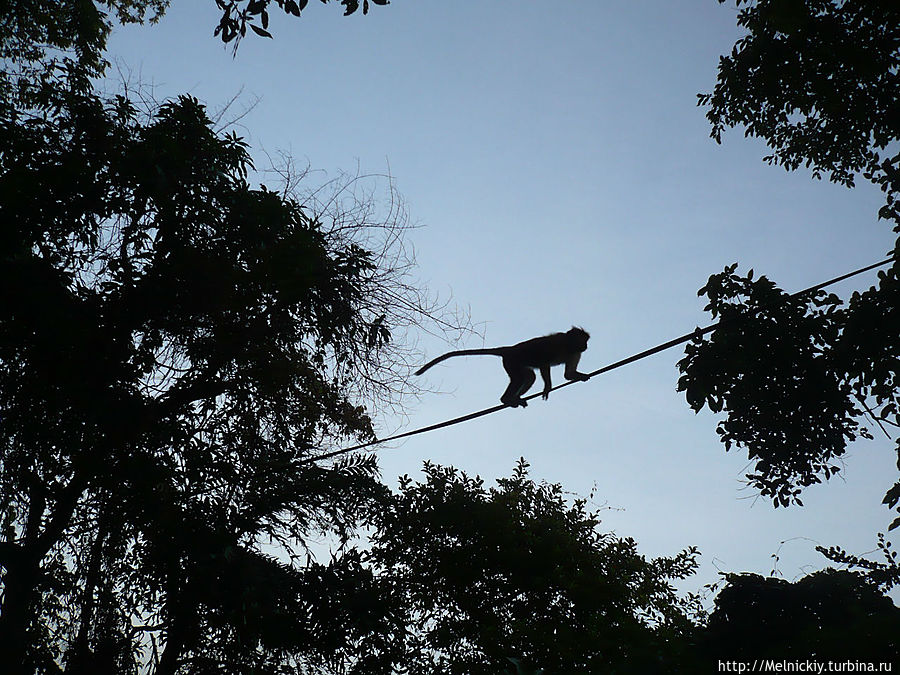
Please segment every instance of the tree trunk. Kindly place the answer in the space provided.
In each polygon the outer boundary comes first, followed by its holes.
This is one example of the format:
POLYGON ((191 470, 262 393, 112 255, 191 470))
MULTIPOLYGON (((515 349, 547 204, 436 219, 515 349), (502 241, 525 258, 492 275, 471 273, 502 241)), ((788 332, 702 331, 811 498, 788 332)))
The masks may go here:
POLYGON ((6 675, 33 675, 35 665, 27 662, 29 638, 28 634, 35 610, 36 588, 39 576, 39 560, 17 545, 3 560, 5 571, 3 578, 3 602, 0 608, 0 662, 6 675))

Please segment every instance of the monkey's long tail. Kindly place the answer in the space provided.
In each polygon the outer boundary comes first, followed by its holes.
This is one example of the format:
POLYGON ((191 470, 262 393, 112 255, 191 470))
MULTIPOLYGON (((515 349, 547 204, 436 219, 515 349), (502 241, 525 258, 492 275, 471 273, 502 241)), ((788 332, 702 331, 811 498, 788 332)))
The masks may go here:
POLYGON ((435 365, 449 358, 459 356, 481 355, 504 356, 505 352, 505 348, 499 347, 497 348, 477 349, 459 350, 446 353, 432 360, 419 369, 415 374, 420 375, 435 365))

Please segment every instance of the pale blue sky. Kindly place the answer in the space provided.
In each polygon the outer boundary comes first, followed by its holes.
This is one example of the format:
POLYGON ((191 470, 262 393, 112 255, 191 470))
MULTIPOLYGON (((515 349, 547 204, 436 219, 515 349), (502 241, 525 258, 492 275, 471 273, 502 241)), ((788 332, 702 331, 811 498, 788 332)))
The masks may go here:
MULTIPOLYGON (((416 223, 426 226, 411 233, 422 279, 434 290, 454 295, 484 327, 486 346, 506 344, 579 324, 593 334, 582 368, 589 371, 710 322, 695 294, 708 275, 735 261, 773 278, 787 290, 799 289, 883 258, 893 242, 889 226, 875 221, 880 195, 866 185, 851 191, 763 164, 764 146, 732 131, 720 147, 713 142, 695 94, 713 88, 718 55, 729 51, 737 35, 734 8, 712 0, 567 2, 393 0, 391 5, 344 18, 339 5, 311 2, 300 21, 271 12, 274 41, 248 36, 234 58, 211 34, 218 17, 213 0, 178 0, 156 27, 118 29, 110 53, 154 85, 158 98, 189 91, 215 108, 243 89, 243 101, 260 100, 239 127, 256 151, 286 150, 315 169, 383 172, 389 167, 416 223)), ((814 543, 867 552, 891 518, 879 501, 896 476, 894 446, 883 438, 853 445, 840 478, 805 492, 805 508, 775 509, 742 486, 746 454, 723 452, 711 414, 694 415, 675 389, 677 348, 551 395, 550 399, 380 448, 382 471, 391 484, 399 473, 417 474, 426 458, 490 479, 509 474, 519 455, 532 463, 532 477, 555 482, 608 506, 603 526, 623 536, 634 536, 645 555, 669 554, 693 544, 703 552, 701 572, 688 586, 694 588, 716 579, 716 570, 769 573, 781 541, 779 569, 788 580, 825 565, 814 543)), ((506 380, 496 358, 452 359, 429 373, 429 383, 443 391, 411 404, 406 430, 494 405, 506 380)), ((836 288, 843 294, 872 281, 871 274, 836 288)), ((447 350, 446 344, 422 339, 430 357, 447 350)), ((387 432, 402 421, 387 418, 387 432)))

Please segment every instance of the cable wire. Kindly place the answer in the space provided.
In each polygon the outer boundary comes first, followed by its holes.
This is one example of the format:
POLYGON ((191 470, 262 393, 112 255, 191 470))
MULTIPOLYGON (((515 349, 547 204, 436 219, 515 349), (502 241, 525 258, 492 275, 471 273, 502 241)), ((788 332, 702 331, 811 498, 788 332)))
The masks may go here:
MULTIPOLYGON (((438 423, 381 439, 377 439, 349 447, 321 454, 305 460, 301 464, 311 463, 387 442, 401 439, 454 425, 494 413, 511 406, 501 404, 438 423)), ((635 362, 711 332, 720 325, 721 320, 707 326, 695 330, 586 374, 588 379, 635 362)), ((786 296, 784 300, 797 298, 812 293, 839 282, 893 262, 894 256, 831 279, 786 296)), ((573 384, 579 381, 573 380, 558 384, 549 391, 554 391, 573 384)), ((522 399, 527 401, 542 395, 542 392, 537 392, 522 399)), ((751 313, 757 313, 762 308, 758 308, 751 313)))

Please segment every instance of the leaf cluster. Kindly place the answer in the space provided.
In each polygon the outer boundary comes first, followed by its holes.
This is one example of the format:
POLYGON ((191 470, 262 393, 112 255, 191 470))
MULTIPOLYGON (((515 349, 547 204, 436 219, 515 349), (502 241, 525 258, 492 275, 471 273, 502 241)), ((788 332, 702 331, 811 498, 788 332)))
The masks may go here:
POLYGON ((900 139, 900 117, 896 114, 900 83, 900 4, 878 0, 738 0, 738 25, 747 30, 730 53, 720 58, 717 83, 712 93, 698 95, 699 104, 706 107, 714 139, 720 142, 724 129, 743 125, 746 135, 762 138, 773 151, 765 160, 792 170, 805 165, 818 178, 825 174, 832 181, 851 187, 859 173, 885 191, 886 201, 879 214, 900 228, 900 160, 895 143, 900 139))
POLYGON ((756 470, 746 477, 778 506, 800 501, 800 490, 841 470, 835 462, 845 451, 847 442, 868 433, 856 420, 861 411, 848 396, 850 392, 845 365, 828 348, 840 335, 841 316, 839 298, 821 291, 811 298, 790 298, 765 277, 754 279, 752 269, 745 278, 735 275, 736 264, 717 274, 697 293, 708 297, 707 311, 720 319, 718 327, 708 338, 698 337, 686 346, 685 356, 678 364, 682 374, 677 385, 695 412, 707 406, 712 412, 728 414, 716 429, 727 450, 734 446, 746 448, 756 470))
POLYGON ((8 104, 13 97, 30 97, 53 85, 54 71, 65 65, 70 71, 75 67, 85 75, 99 76, 107 65, 103 55, 108 37, 113 25, 110 14, 120 23, 132 23, 155 22, 165 12, 170 0, 100 0, 96 2, 85 2, 81 0, 21 0, 5 4, 0 29, 0 59, 4 59, 4 66, 0 71, 0 106, 8 104))
POLYGON ((876 561, 860 556, 847 553, 843 548, 835 546, 829 547, 818 546, 817 550, 830 560, 841 565, 845 565, 851 569, 862 571, 868 581, 883 589, 888 590, 900 584, 900 564, 898 564, 898 554, 891 542, 887 540, 883 533, 878 533, 876 545, 884 560, 876 561))
MULTIPOLYGON (((248 28, 254 33, 262 37, 273 38, 269 30, 269 7, 273 2, 287 15, 299 17, 308 4, 308 0, 215 0, 217 7, 223 12, 214 32, 225 44, 234 41, 236 45, 247 33, 248 28)), ((340 0, 345 16, 355 13, 360 7, 360 0, 340 0)), ((362 0, 362 14, 369 14, 369 0, 362 0)), ((389 0, 371 0, 373 4, 383 6, 389 4, 389 0)), ((324 5, 330 0, 321 0, 324 5)))
MULTIPOLYGON (((859 437, 872 438, 862 419, 867 413, 876 423, 899 425, 896 332, 898 288, 896 267, 879 274, 879 286, 862 293, 854 293, 846 306, 837 296, 820 291, 807 296, 788 296, 764 276, 754 280, 752 269, 745 277, 735 274, 736 264, 713 276, 698 293, 710 299, 706 309, 721 320, 710 337, 696 337, 685 349, 678 386, 695 412, 705 407, 727 416, 716 427, 725 448, 745 447, 755 469, 746 478, 776 505, 802 504, 799 495, 804 487, 826 480, 841 470, 839 462, 849 443, 859 437)), ((895 485, 885 498, 885 503, 894 508, 900 493, 895 485)))

